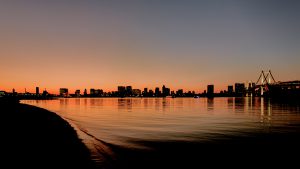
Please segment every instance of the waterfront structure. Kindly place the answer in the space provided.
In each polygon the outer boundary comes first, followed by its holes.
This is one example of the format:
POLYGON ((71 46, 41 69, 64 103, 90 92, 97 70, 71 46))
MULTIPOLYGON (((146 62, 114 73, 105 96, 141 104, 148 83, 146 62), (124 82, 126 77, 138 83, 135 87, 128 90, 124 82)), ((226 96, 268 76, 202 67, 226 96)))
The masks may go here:
POLYGON ((165 96, 165 92, 166 88, 165 85, 163 85, 162 90, 162 95, 165 96))
POLYGON ((80 94, 80 90, 79 89, 75 91, 75 95, 76 97, 80 97, 81 95, 80 94))
MULTIPOLYGON (((59 92, 61 97, 67 97, 69 95, 68 90, 68 88, 60 88, 59 92)), ((45 89, 44 93, 46 91, 45 89)))
POLYGON ((91 88, 90 91, 90 97, 99 97, 104 95, 102 94, 104 94, 102 89, 97 89, 91 88))
POLYGON ((39 87, 36 87, 36 94, 37 96, 40 95, 39 91, 39 87))
MULTIPOLYGON (((42 94, 42 98, 43 96, 44 98, 49 96, 49 94, 47 90, 45 89, 42 94)), ((68 89, 66 88, 64 88, 62 89, 66 89, 66 95, 67 93, 66 98, 68 95, 68 89)))
POLYGON ((157 88, 156 86, 155 91, 155 96, 158 97, 162 94, 161 93, 158 86, 157 88))
POLYGON ((95 94, 95 90, 96 89, 92 88, 90 90, 90 96, 94 96, 95 94))
POLYGON ((95 96, 99 96, 97 97, 103 96, 103 90, 101 89, 96 89, 95 92, 95 96))
POLYGON ((6 92, 4 91, 0 91, 0 96, 5 96, 6 94, 6 92))
POLYGON ((123 97, 124 97, 126 93, 126 89, 125 86, 118 86, 118 96, 123 97))
POLYGON ((207 96, 210 97, 214 96, 214 85, 210 84, 212 85, 207 85, 207 96))
POLYGON ((233 86, 234 85, 229 85, 227 91, 228 94, 231 95, 232 95, 234 91, 233 86))
POLYGON ((153 89, 152 91, 150 88, 148 95, 149 97, 153 97, 154 95, 153 89))
POLYGON ((133 94, 132 91, 132 86, 126 86, 126 96, 131 96, 133 94))
POLYGON ((250 81, 251 82, 247 83, 246 89, 248 90, 252 88, 255 88, 255 83, 254 83, 250 81))
POLYGON ((142 93, 143 96, 148 96, 148 88, 144 88, 143 92, 142 93))
MULTIPOLYGON (((230 97, 234 96, 238 97, 247 96, 252 96, 275 97, 281 98, 285 97, 300 98, 300 81, 287 81, 283 82, 277 81, 276 82, 270 70, 269 72, 262 71, 259 78, 255 84, 250 81, 245 83, 236 83, 233 85, 228 85, 228 90, 222 90, 218 93, 214 93, 214 84, 207 85, 207 90, 204 90, 204 93, 197 94, 193 91, 183 92, 183 89, 179 89, 176 91, 172 91, 171 95, 177 97, 191 97, 195 96, 208 97, 230 97)), ((118 91, 105 92, 101 89, 90 88, 90 95, 87 94, 87 90, 85 88, 83 95, 80 94, 80 89, 76 90, 74 94, 69 95, 68 88, 59 88, 59 95, 55 96, 67 97, 78 97, 83 96, 100 97, 129 97, 133 96, 156 97, 163 97, 170 96, 170 88, 167 88, 164 84, 162 87, 162 91, 160 91, 159 87, 156 87, 154 91, 148 88, 144 88, 143 92, 139 89, 132 89, 132 86, 118 86, 118 91)), ((12 92, 8 92, 2 91, 1 94, 3 96, 16 96, 29 98, 29 96, 33 96, 38 99, 46 95, 53 96, 55 95, 48 94, 46 90, 41 95, 39 87, 36 87, 35 93, 28 93, 25 88, 25 93, 18 93, 12 88, 12 92)))
POLYGON ((179 89, 176 91, 176 95, 180 97, 183 96, 183 89, 179 89))
POLYGON ((255 91, 255 95, 258 96, 268 97, 279 98, 300 98, 300 82, 299 80, 291 81, 279 82, 281 81, 276 81, 272 74, 270 70, 268 72, 264 71, 262 71, 255 85, 252 89, 255 91))
POLYGON ((133 96, 140 96, 141 94, 141 90, 139 89, 134 89, 132 90, 133 96))
POLYGON ((235 83, 235 95, 238 96, 244 96, 246 90, 245 85, 244 83, 235 83))
POLYGON ((170 95, 170 88, 165 87, 165 85, 163 85, 162 90, 162 95, 165 97, 170 95))
POLYGON ((86 98, 87 94, 87 89, 85 89, 84 91, 84 95, 86 98))

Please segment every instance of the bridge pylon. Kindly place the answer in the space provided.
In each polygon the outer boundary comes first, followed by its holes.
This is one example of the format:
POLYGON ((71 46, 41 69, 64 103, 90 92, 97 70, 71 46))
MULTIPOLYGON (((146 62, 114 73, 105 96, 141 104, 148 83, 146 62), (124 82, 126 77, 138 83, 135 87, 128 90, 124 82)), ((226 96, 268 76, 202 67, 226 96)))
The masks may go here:
POLYGON ((273 76, 271 72, 271 70, 267 71, 264 71, 262 70, 258 79, 255 85, 258 87, 260 87, 261 96, 263 96, 265 91, 266 92, 269 91, 269 86, 276 83, 276 81, 273 76))

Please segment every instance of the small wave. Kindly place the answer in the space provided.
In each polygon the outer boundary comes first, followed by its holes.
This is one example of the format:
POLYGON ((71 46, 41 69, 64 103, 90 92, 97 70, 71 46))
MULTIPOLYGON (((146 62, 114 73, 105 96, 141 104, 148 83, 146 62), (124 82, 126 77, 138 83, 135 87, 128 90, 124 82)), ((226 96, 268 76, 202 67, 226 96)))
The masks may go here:
POLYGON ((115 154, 111 148, 111 144, 108 143, 96 137, 90 133, 89 132, 89 131, 78 124, 77 121, 70 118, 65 117, 61 117, 63 118, 67 121, 68 121, 71 126, 76 130, 80 138, 83 142, 89 149, 91 152, 91 156, 92 160, 96 162, 97 165, 102 167, 106 166, 111 166, 113 162, 115 159, 115 154))

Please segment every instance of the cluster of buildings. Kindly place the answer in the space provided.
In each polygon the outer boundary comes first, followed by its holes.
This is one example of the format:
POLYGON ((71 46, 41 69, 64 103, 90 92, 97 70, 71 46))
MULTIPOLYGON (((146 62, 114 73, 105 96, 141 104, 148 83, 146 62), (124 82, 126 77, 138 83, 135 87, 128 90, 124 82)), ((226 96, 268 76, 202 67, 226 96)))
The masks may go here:
MULTIPOLYGON (((168 96, 175 95, 174 91, 170 92, 170 88, 168 88, 163 85, 162 89, 161 91, 159 87, 156 87, 154 91, 150 89, 148 91, 148 88, 144 88, 143 90, 137 89, 133 89, 132 86, 118 86, 118 90, 116 91, 109 92, 105 92, 101 89, 97 89, 91 88, 88 93, 86 88, 83 93, 79 90, 80 89, 76 90, 74 94, 70 94, 68 88, 60 88, 59 91, 59 96, 62 97, 164 97, 168 96)), ((183 93, 184 95, 182 88, 175 93, 179 96, 183 96, 183 93)))
POLYGON ((97 89, 91 88, 88 93, 86 88, 82 94, 80 90, 76 90, 75 93, 70 94, 68 88, 60 88, 59 93, 59 97, 193 97, 197 96, 202 97, 212 97, 225 96, 223 97, 242 96, 255 95, 254 90, 255 83, 250 83, 246 85, 243 83, 235 83, 235 85, 229 85, 227 90, 220 91, 219 93, 215 93, 214 89, 214 85, 207 85, 207 89, 202 93, 196 93, 193 91, 184 92, 183 89, 179 89, 176 91, 172 90, 164 85, 163 84, 162 88, 156 87, 153 91, 152 89, 144 88, 143 90, 139 89, 135 89, 130 86, 118 86, 117 91, 105 92, 101 89, 97 89))
POLYGON ((244 83, 237 83, 234 85, 229 85, 227 90, 220 91, 219 93, 215 93, 214 89, 214 85, 207 85, 207 89, 202 93, 195 93, 195 91, 190 91, 184 92, 183 88, 176 91, 172 90, 164 85, 161 88, 157 87, 153 90, 152 89, 144 88, 143 90, 139 89, 135 89, 130 86, 118 86, 117 91, 105 92, 101 89, 90 88, 89 93, 86 88, 82 93, 78 88, 73 94, 69 92, 68 88, 60 88, 58 95, 49 94, 46 89, 42 92, 40 92, 40 88, 36 86, 36 92, 32 93, 26 92, 26 88, 24 93, 17 93, 14 88, 11 92, 0 91, 0 96, 19 96, 25 98, 29 98, 33 97, 37 98, 54 97, 56 96, 61 97, 193 97, 197 96, 202 97, 208 97, 229 96, 227 97, 234 96, 245 96, 249 93, 249 89, 252 89, 255 85, 254 83, 250 83, 246 87, 244 83))
POLYGON ((26 88, 24 93, 17 93, 14 89, 10 92, 0 91, 0 97, 5 96, 18 96, 21 98, 41 98, 41 99, 49 97, 231 97, 254 96, 259 96, 259 91, 255 90, 255 83, 247 83, 249 84, 241 83, 236 83, 233 85, 229 85, 227 90, 223 90, 218 93, 215 92, 214 84, 207 85, 207 89, 202 92, 204 93, 195 93, 195 91, 190 91, 184 92, 183 88, 176 91, 172 90, 164 85, 161 88, 157 87, 154 90, 146 88, 142 89, 136 89, 131 86, 118 86, 116 91, 109 92, 105 92, 101 89, 97 89, 93 88, 89 89, 89 91, 85 88, 83 92, 79 89, 72 93, 69 92, 68 88, 59 88, 59 95, 49 94, 46 89, 42 92, 40 92, 40 88, 36 86, 36 92, 32 93, 26 92, 26 88))
POLYGON ((246 86, 245 83, 235 83, 233 87, 233 85, 229 85, 227 88, 227 90, 222 90, 218 93, 215 93, 214 90, 214 85, 208 85, 207 87, 207 91, 205 90, 201 95, 201 96, 212 97, 222 96, 225 97, 234 97, 251 96, 256 96, 257 91, 255 91, 255 83, 249 82, 246 86))
POLYGON ((40 92, 40 88, 38 87, 36 87, 36 92, 34 93, 27 92, 26 90, 26 88, 24 93, 19 93, 14 90, 16 89, 12 89, 12 92, 0 91, 0 97, 8 96, 9 97, 17 97, 21 99, 44 99, 49 98, 55 96, 53 95, 48 93, 46 89, 42 92, 40 92))
POLYGON ((153 90, 152 89, 144 88, 143 90, 139 89, 135 89, 130 86, 118 86, 116 91, 109 92, 105 92, 101 89, 97 89, 91 88, 88 93, 86 88, 82 93, 79 89, 72 93, 69 92, 68 88, 60 88, 58 95, 49 94, 46 89, 41 93, 39 87, 36 87, 36 93, 28 93, 25 88, 25 93, 17 93, 14 89, 10 92, 0 91, 0 97, 7 96, 17 96, 21 98, 25 98, 33 99, 31 98, 41 99, 55 97, 237 97, 250 96, 285 97, 300 97, 300 81, 288 81, 284 82, 276 81, 275 80, 270 70, 268 72, 262 71, 256 83, 248 82, 250 83, 236 83, 227 87, 227 90, 223 90, 218 93, 215 92, 213 84, 207 85, 207 89, 202 92, 204 93, 197 93, 197 94, 193 91, 184 92, 183 89, 179 89, 176 91, 172 90, 164 85, 161 88, 157 87, 153 90), (261 81, 261 83, 257 82, 261 81))
POLYGON ((68 88, 60 88, 58 95, 48 93, 46 89, 41 92, 39 87, 36 87, 36 92, 34 93, 27 92, 25 88, 25 93, 17 93, 14 88, 11 92, 0 91, 0 97, 8 96, 16 96, 21 99, 46 99, 56 97, 234 97, 255 96, 278 97, 300 97, 300 81, 291 81, 287 82, 279 82, 271 84, 257 85, 251 82, 249 83, 236 83, 233 85, 229 85, 226 90, 222 90, 216 94, 215 89, 213 84, 207 85, 207 89, 200 93, 195 93, 195 91, 189 91, 185 92, 183 89, 179 89, 176 91, 172 90, 164 85, 161 88, 157 87, 153 90, 152 89, 144 88, 143 90, 139 89, 132 88, 132 86, 118 86, 117 91, 105 92, 101 89, 90 88, 89 91, 86 88, 82 93, 79 89, 72 93, 69 92, 68 88))

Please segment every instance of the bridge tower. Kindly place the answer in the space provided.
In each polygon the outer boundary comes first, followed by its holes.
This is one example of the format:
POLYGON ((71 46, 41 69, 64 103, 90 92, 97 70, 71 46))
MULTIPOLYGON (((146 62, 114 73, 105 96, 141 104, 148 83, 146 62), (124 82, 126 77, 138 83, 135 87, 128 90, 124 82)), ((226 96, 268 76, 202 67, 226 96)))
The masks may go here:
POLYGON ((255 86, 260 87, 261 96, 263 96, 265 92, 268 92, 269 90, 269 86, 275 83, 276 83, 276 82, 271 72, 271 70, 267 71, 264 71, 262 70, 258 79, 255 86))

